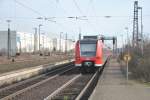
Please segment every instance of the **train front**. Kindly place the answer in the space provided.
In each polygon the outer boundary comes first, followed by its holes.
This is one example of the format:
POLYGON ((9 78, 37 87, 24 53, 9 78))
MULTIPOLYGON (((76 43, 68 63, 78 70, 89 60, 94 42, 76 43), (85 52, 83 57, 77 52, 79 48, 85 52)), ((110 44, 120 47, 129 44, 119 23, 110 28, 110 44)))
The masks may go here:
POLYGON ((92 72, 96 70, 94 69, 98 69, 96 68, 102 66, 102 46, 100 40, 92 39, 91 40, 87 39, 82 39, 84 40, 80 40, 76 43, 75 58, 75 66, 80 66, 82 72, 89 72, 93 71, 92 72))

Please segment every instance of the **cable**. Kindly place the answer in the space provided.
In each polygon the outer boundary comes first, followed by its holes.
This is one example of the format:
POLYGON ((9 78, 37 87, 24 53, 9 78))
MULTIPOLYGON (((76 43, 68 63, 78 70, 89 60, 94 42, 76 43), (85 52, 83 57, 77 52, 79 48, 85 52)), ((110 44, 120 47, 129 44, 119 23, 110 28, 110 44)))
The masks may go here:
MULTIPOLYGON (((93 1, 95 0, 89 0, 89 8, 90 10, 90 6, 91 4, 91 9, 92 9, 94 13, 93 13, 95 17, 96 15, 95 10, 93 5, 93 1)), ((90 21, 90 25, 93 29, 95 32, 97 30, 95 26, 95 24, 93 28, 93 26, 90 21)), ((86 9, 88 10, 88 8, 86 9)), ((86 12, 88 13, 88 11, 86 12)))
POLYGON ((93 1, 94 0, 89 0, 89 2, 87 6, 87 11, 86 12, 88 16, 88 12, 90 11, 90 5, 93 1))
MULTIPOLYGON (((80 13, 82 15, 84 15, 82 11, 75 0, 73 0, 73 2, 77 9, 80 13)), ((88 18, 87 21, 89 24, 88 18)), ((87 23, 86 25, 88 25, 87 23)))
MULTIPOLYGON (((66 10, 62 7, 59 0, 56 0, 56 10, 59 6, 59 9, 63 10, 63 11, 66 16, 67 14, 66 10)), ((55 22, 55 24, 63 28, 62 29, 66 28, 65 29, 70 31, 74 33, 73 30, 67 27, 66 27, 60 23, 57 22, 59 21, 55 22)), ((68 19, 68 17, 64 16, 60 17, 54 17, 52 18, 59 19, 68 19)), ((54 2, 53 1, 53 3, 54 3, 54 2)))
POLYGON ((74 3, 76 7, 81 14, 82 15, 84 15, 82 11, 75 0, 73 0, 74 3))
POLYGON ((66 27, 60 23, 56 22, 55 24, 62 27, 62 30, 64 28, 74 33, 75 33, 73 30, 67 27, 66 27))
MULTIPOLYGON (((37 19, 38 17, 15 17, 15 16, 14 17, 7 17, 6 15, 5 17, 0 17, 1 21, 2 19, 8 19, 8 18, 25 19, 25 20, 32 19, 34 20, 37 19)), ((46 18, 54 18, 54 19, 68 19, 68 17, 65 17, 65 16, 55 17, 54 15, 53 17, 46 17, 46 18)), ((132 17, 132 16, 110 16, 110 18, 124 18, 125 17, 125 18, 132 17)), ((87 18, 104 18, 108 16, 86 16, 87 18)), ((144 17, 150 17, 150 15, 143 15, 144 17)), ((71 16, 71 17, 78 17, 78 16, 71 16)), ((81 20, 84 20, 84 19, 81 19, 81 20)), ((69 17, 70 17, 70 16, 69 17)), ((79 17, 80 17, 80 16, 79 17)), ((86 20, 87 20, 87 19, 86 20)))
POLYGON ((29 7, 22 3, 16 0, 14 0, 15 2, 16 3, 29 10, 41 16, 44 16, 39 12, 37 11, 30 7, 29 7))
POLYGON ((63 10, 64 14, 68 15, 66 11, 61 5, 59 1, 56 1, 56 2, 59 6, 60 9, 63 10))

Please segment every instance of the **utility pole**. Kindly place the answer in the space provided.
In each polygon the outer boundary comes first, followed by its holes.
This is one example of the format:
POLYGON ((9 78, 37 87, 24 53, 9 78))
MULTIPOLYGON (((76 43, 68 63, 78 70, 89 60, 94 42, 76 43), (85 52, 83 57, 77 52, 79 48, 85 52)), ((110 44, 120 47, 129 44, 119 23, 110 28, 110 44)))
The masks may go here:
POLYGON ((37 28, 35 26, 34 31, 35 29, 34 38, 34 54, 36 52, 37 48, 37 28))
POLYGON ((60 32, 60 36, 59 45, 59 50, 61 53, 61 41, 63 32, 60 32))
POLYGON ((39 53, 41 53, 40 46, 41 46, 40 41, 40 29, 42 25, 43 24, 39 24, 39 53))
POLYGON ((6 20, 6 21, 8 24, 8 38, 7 42, 8 44, 7 53, 8 59, 10 59, 11 47, 10 32, 10 24, 11 20, 6 20))
POLYGON ((81 40, 81 33, 79 33, 79 40, 81 40))
POLYGON ((123 54, 124 50, 124 45, 123 34, 120 35, 122 39, 122 49, 121 51, 123 54))
POLYGON ((117 36, 115 39, 115 44, 116 54, 118 54, 117 43, 117 36))
POLYGON ((43 43, 41 44, 43 44, 42 48, 43 48, 42 50, 44 55, 44 44, 45 39, 44 38, 45 34, 43 32, 43 39, 42 37, 43 43))
POLYGON ((115 52, 115 37, 112 38, 113 42, 113 56, 115 52))
POLYGON ((138 38, 139 40, 138 34, 139 36, 138 31, 138 1, 135 1, 134 4, 134 13, 133 26, 133 32, 132 43, 133 47, 138 46, 138 38))
POLYGON ((19 42, 20 46, 20 51, 19 49, 20 52, 20 56, 22 51, 21 47, 22 49, 21 43, 21 39, 19 42))
POLYGON ((66 32, 65 44, 65 52, 67 55, 67 34, 66 32))
POLYGON ((81 40, 81 28, 79 28, 79 40, 81 40))
POLYGON ((143 48, 143 44, 144 46, 143 41, 143 18, 142 11, 142 7, 139 7, 137 8, 141 10, 141 36, 140 34, 141 38, 141 50, 143 56, 143 51, 144 53, 143 48))

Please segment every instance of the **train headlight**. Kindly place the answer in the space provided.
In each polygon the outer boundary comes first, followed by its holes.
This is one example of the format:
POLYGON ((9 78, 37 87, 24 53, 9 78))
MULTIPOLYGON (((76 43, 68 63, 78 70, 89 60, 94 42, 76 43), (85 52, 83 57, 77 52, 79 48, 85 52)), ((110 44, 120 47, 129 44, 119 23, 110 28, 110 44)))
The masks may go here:
POLYGON ((84 62, 84 66, 85 66, 89 67, 93 65, 93 63, 91 62, 84 62))

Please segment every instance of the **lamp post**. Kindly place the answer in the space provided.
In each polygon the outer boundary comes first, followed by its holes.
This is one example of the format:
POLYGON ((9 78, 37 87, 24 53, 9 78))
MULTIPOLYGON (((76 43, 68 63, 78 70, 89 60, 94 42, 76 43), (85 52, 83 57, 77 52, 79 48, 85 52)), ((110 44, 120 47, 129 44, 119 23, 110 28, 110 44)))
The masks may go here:
POLYGON ((41 24, 39 24, 39 53, 41 53, 40 46, 41 46, 40 41, 40 30, 41 26, 44 26, 41 24))
POLYGON ((10 33, 10 24, 11 20, 6 20, 6 21, 8 24, 8 37, 7 44, 8 42, 7 47, 8 45, 7 50, 7 56, 9 60, 10 58, 11 46, 10 33))

